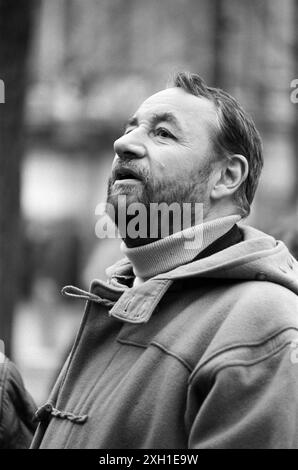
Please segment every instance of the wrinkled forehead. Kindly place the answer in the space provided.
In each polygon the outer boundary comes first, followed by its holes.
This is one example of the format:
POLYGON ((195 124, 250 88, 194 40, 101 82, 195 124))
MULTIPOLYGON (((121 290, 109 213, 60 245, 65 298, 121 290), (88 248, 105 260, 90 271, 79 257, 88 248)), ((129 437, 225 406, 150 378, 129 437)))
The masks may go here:
POLYGON ((180 88, 175 87, 163 90, 147 98, 140 106, 134 115, 139 119, 150 117, 151 112, 153 114, 172 112, 179 121, 182 126, 196 123, 199 125, 212 125, 217 127, 218 123, 218 118, 215 106, 213 102, 204 97, 198 97, 186 92, 180 88))

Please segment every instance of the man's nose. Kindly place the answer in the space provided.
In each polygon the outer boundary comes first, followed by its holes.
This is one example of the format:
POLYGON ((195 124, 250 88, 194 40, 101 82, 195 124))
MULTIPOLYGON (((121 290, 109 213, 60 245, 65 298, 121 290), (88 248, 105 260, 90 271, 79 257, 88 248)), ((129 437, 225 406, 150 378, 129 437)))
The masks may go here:
POLYGON ((120 159, 126 159, 143 158, 146 152, 144 144, 142 141, 141 137, 135 130, 123 135, 114 142, 114 152, 118 155, 120 159))

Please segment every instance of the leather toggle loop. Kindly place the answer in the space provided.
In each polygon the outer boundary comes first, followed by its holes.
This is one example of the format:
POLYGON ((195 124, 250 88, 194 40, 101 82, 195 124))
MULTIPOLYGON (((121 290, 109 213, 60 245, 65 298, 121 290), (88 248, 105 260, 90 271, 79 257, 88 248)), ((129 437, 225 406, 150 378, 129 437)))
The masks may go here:
POLYGON ((71 285, 66 285, 68 286, 63 287, 61 291, 62 295, 66 297, 70 297, 88 300, 91 301, 98 303, 108 308, 109 309, 113 307, 115 303, 115 302, 102 298, 101 297, 97 295, 79 288, 71 285))
POLYGON ((36 411, 35 416, 35 420, 42 422, 49 420, 51 416, 62 419, 66 419, 74 423, 79 424, 83 424, 87 421, 88 417, 88 415, 87 414, 81 415, 77 415, 73 413, 65 411, 61 411, 53 407, 51 403, 46 403, 46 404, 42 406, 36 411))

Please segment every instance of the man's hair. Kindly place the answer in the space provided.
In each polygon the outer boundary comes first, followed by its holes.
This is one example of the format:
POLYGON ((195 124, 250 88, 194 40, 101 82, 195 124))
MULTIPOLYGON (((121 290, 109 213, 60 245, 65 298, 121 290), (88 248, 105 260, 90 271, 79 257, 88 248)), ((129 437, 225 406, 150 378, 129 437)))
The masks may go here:
POLYGON ((246 158, 249 166, 249 170, 247 178, 241 185, 235 194, 235 198, 238 203, 243 216, 248 216, 250 211, 250 206, 253 200, 263 165, 263 157, 262 142, 259 134, 251 117, 232 96, 220 89, 207 86, 203 79, 197 74, 186 72, 179 72, 173 77, 171 81, 173 85, 195 96, 207 98, 215 104, 218 117, 219 129, 214 140, 215 150, 218 157, 226 156, 227 158, 234 154, 241 154, 246 158))

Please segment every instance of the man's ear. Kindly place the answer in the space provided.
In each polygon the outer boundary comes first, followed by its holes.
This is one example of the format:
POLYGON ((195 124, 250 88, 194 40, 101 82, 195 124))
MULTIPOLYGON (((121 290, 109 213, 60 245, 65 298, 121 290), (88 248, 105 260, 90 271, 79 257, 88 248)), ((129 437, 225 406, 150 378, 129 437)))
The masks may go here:
POLYGON ((237 154, 233 154, 227 158, 224 164, 217 173, 217 179, 215 182, 211 191, 211 198, 218 200, 228 196, 232 196, 246 179, 248 175, 249 167, 247 160, 243 155, 237 154))

